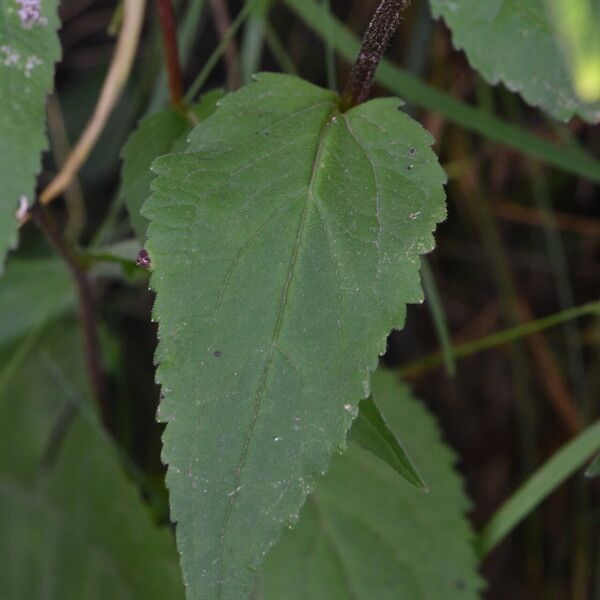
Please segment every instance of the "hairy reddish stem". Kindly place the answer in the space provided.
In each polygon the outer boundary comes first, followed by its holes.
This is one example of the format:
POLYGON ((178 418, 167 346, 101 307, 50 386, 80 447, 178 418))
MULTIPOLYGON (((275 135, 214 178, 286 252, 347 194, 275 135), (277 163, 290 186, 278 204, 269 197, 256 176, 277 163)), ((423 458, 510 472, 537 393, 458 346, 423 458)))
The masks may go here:
POLYGON ((173 8, 170 0, 156 0, 156 4, 158 12, 165 56, 165 60, 168 77, 170 98, 171 102, 174 107, 181 107, 183 104, 183 93, 182 74, 178 49, 176 23, 173 8))
POLYGON ((364 102, 368 97, 378 65, 392 37, 399 25, 402 13, 409 3, 409 0, 382 0, 375 12, 366 32, 356 61, 351 71, 347 85, 342 97, 342 108, 346 110, 351 107, 364 102))

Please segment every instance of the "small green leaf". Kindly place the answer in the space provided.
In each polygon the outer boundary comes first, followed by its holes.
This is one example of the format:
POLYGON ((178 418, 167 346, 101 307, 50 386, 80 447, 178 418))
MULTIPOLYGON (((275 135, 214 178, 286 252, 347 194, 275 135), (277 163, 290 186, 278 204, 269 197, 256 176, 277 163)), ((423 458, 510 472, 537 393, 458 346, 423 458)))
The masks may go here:
POLYGON ((288 75, 260 74, 255 82, 222 100, 216 112, 192 131, 187 153, 163 157, 154 162, 153 193, 142 212, 150 221, 146 246, 153 265, 151 284, 157 294, 153 317, 159 322, 158 378, 163 394, 158 416, 168 423, 163 438, 163 459, 169 464, 167 479, 189 600, 242 600, 250 595, 256 571, 285 524, 295 521, 305 497, 327 465, 334 450, 342 447, 361 398, 369 396, 369 379, 391 329, 403 327, 406 303, 423 301, 418 272, 420 255, 433 248, 432 230, 445 216, 443 184, 445 177, 431 148, 431 135, 399 109, 399 99, 377 99, 340 114, 335 94, 288 75))
POLYGON ((137 264, 137 258, 140 251, 140 243, 136 238, 132 238, 96 248, 88 248, 82 256, 82 258, 87 265, 94 265, 94 274, 101 274, 109 276, 122 277, 131 282, 141 278, 147 278, 147 271, 137 264))
POLYGON ((592 478, 600 476, 600 454, 597 454, 591 462, 587 468, 585 472, 585 477, 592 478))
POLYGON ((0 354, 0 365, 13 364, 12 373, 4 377, 4 369, 0 368, 0 562, 0 597, 15 600, 26 600, 43 597, 65 600, 90 600, 102 598, 158 600, 183 600, 184 594, 173 538, 170 532, 154 525, 134 486, 124 475, 117 453, 102 430, 86 397, 81 342, 75 326, 56 323, 31 343, 26 340, 12 352, 0 354), (19 364, 14 364, 13 356, 20 357, 19 364), (29 352, 20 352, 24 344, 29 352))
POLYGON ((69 274, 63 263, 56 259, 27 259, 14 257, 8 262, 5 274, 0 280, 0 348, 12 342, 29 331, 36 329, 48 321, 74 308, 76 303, 74 287, 69 274))
POLYGON ((60 47, 56 31, 59 26, 56 0, 0 0, 0 234, 0 274, 8 250, 16 245, 18 221, 16 215, 17 210, 33 203, 36 176, 40 168, 40 153, 47 145, 44 127, 45 119, 45 97, 52 87, 55 63, 60 57, 60 47))
POLYGON ((442 16, 452 31, 454 45, 465 52, 472 65, 492 84, 503 82, 510 91, 519 92, 527 102, 542 109, 556 118, 565 121, 577 114, 591 123, 600 122, 600 101, 586 102, 580 96, 575 87, 561 46, 563 42, 552 8, 547 0, 512 0, 485 2, 478 0, 429 0, 435 17, 442 16))
POLYGON ((406 439, 431 489, 429 494, 422 494, 397 473, 370 453, 352 443, 344 455, 335 457, 329 471, 308 499, 295 529, 287 532, 269 554, 259 581, 257 597, 263 600, 414 600, 464 600, 478 598, 483 583, 477 574, 477 562, 472 543, 474 534, 464 514, 470 506, 464 494, 462 481, 453 468, 455 455, 441 440, 438 428, 433 418, 392 373, 379 370, 373 377, 373 397, 394 434, 406 439))
POLYGON ((141 207, 150 194, 150 185, 154 177, 150 169, 151 162, 159 156, 184 149, 188 135, 193 126, 193 122, 199 122, 207 118, 215 110, 217 102, 224 95, 220 89, 206 93, 191 110, 192 118, 170 108, 162 110, 141 119, 137 129, 131 134, 122 151, 123 166, 122 171, 122 191, 134 231, 141 244, 146 238, 147 220, 140 215, 141 207))
POLYGON ((358 444, 364 449, 369 451, 382 460, 395 470, 410 483, 423 491, 428 491, 428 487, 421 477, 408 454, 400 442, 400 438, 391 431, 381 413, 375 401, 371 397, 361 401, 359 405, 359 414, 353 423, 348 435, 348 439, 358 444))

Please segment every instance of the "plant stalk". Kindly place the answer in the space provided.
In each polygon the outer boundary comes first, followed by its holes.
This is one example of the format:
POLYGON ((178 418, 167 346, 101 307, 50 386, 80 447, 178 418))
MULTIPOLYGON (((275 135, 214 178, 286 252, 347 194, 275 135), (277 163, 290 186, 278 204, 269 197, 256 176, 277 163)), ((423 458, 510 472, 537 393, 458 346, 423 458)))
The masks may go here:
POLYGON ((183 105, 183 93, 182 72, 179 57, 177 38, 177 30, 173 7, 170 0, 156 0, 156 5, 158 12, 160 26, 165 56, 165 61, 169 84, 169 91, 171 104, 176 108, 181 108, 183 105))
POLYGON ((84 349, 86 368, 92 395, 98 405, 102 422, 108 426, 109 409, 102 364, 100 346, 95 314, 95 301, 93 288, 75 252, 65 239, 48 210, 37 202, 30 210, 30 214, 33 220, 42 231, 49 242, 64 261, 71 274, 78 292, 79 302, 79 313, 84 349))
POLYGON ((402 13, 408 5, 410 0, 382 0, 375 12, 364 36, 358 56, 350 74, 349 79, 342 97, 342 109, 346 110, 365 101, 369 95, 377 68, 392 37, 400 23, 402 13))
MULTIPOLYGON (((145 7, 145 0, 125 0, 123 21, 114 53, 96 105, 93 113, 78 141, 59 172, 39 195, 39 200, 42 205, 46 205, 62 194, 66 188, 70 185, 92 150, 102 132, 128 78, 132 68, 140 37, 145 7)), ((27 212, 21 222, 21 225, 30 217, 27 212)))

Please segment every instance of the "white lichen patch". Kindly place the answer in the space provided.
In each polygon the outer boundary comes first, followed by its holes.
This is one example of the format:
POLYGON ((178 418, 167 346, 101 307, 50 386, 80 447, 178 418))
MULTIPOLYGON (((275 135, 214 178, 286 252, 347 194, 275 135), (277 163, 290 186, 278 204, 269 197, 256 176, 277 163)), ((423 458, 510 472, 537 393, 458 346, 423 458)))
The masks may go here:
POLYGON ((33 55, 26 57, 22 56, 19 52, 7 45, 0 46, 0 64, 4 66, 23 71, 24 76, 30 79, 35 68, 43 64, 43 61, 37 56, 33 55))
POLYGON ((25 60, 24 70, 25 76, 29 78, 32 72, 35 68, 43 63, 37 56, 30 56, 25 60))
POLYGON ((0 62, 5 66, 15 66, 19 65, 20 61, 20 54, 9 46, 5 45, 0 47, 0 62))

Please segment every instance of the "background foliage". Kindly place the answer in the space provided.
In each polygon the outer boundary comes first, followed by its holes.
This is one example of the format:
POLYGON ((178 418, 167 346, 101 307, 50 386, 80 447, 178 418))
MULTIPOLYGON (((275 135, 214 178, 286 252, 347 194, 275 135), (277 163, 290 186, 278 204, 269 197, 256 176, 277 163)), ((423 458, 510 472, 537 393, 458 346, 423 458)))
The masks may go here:
MULTIPOLYGON (((406 110, 434 135, 434 148, 447 174, 448 220, 437 229, 437 248, 425 264, 425 305, 408 307, 406 328, 389 336, 383 364, 405 380, 437 419, 445 441, 455 449, 471 505, 469 520, 480 532, 500 505, 541 464, 598 417, 600 398, 600 324, 597 301, 600 277, 599 159, 600 131, 598 126, 597 39, 585 29, 597 18, 593 1, 577 0, 556 30, 550 26, 561 3, 531 2, 525 12, 532 29, 514 30, 515 18, 526 4, 492 2, 475 13, 472 1, 413 1, 379 71, 374 95, 394 95, 407 100, 406 110), (561 120, 578 113, 569 123, 560 123, 509 91, 508 87, 561 120), (537 79, 520 70, 539 64, 537 79), (560 315, 536 326, 538 317, 560 315), (494 25, 482 35, 481 22, 494 25)), ((134 70, 90 157, 52 211, 70 241, 79 246, 94 283, 107 381, 104 430, 84 390, 81 346, 74 327, 77 299, 67 271, 32 224, 24 224, 0 285, 0 575, 10 598, 32 598, 39 580, 58 598, 87 598, 110 576, 115 597, 181 598, 183 591, 169 528, 169 505, 160 455, 162 427, 154 422, 160 391, 153 381, 156 328, 150 321, 152 301, 147 274, 133 264, 147 224, 137 213, 154 178, 147 168, 157 153, 183 150, 190 127, 168 104, 168 92, 155 7, 149 4, 134 70), (95 556, 95 568, 82 578, 77 559, 85 553, 95 556)), ((271 556, 256 592, 258 598, 283 597, 282 586, 294 598, 310 576, 313 598, 352 593, 359 599, 370 589, 367 545, 349 543, 342 522, 367 544, 393 543, 377 519, 415 502, 452 521, 464 542, 469 532, 460 513, 468 508, 445 449, 429 454, 441 441, 432 420, 412 397, 395 406, 383 374, 376 375, 389 426, 398 434, 431 492, 425 497, 374 455, 352 444, 347 454, 335 457, 333 468, 301 515, 298 530, 287 534, 271 556), (340 507, 339 495, 350 495, 366 519, 349 519, 340 507), (288 560, 299 552, 297 572, 281 574, 282 551, 288 560), (439 481, 451 489, 442 514, 434 484, 439 481), (377 488, 398 490, 398 507, 374 492, 377 488), (312 555, 305 556, 307 534, 320 530, 312 555), (445 465, 438 477, 436 459, 445 465), (348 564, 354 576, 343 577, 348 564)), ((235 27, 234 46, 221 42, 225 31, 212 2, 175 1, 186 89, 206 92, 247 83, 254 71, 288 71, 323 87, 342 88, 376 1, 302 0, 223 2, 235 27), (224 56, 213 54, 220 41, 224 56)), ((540 500, 569 474, 578 471, 490 552, 481 563, 485 598, 592 598, 600 595, 599 483, 582 477, 582 445, 570 446, 550 463, 520 504, 508 504, 486 532, 492 537, 535 496, 540 500)), ((44 3, 43 20, 26 31, 20 27, 13 2, 1 0, 2 44, 24 56, 43 57, 39 79, 29 80, 25 62, 17 76, 5 50, 0 56, 1 134, 0 252, 13 245, 17 223, 12 217, 22 195, 30 201, 41 148, 42 96, 50 87, 51 63, 59 57, 52 3, 44 3), (25 32, 35 43, 22 46, 25 32)), ((94 108, 114 46, 120 11, 112 1, 64 0, 59 8, 63 60, 56 69, 56 88, 46 107, 51 152, 44 153, 38 187, 43 188, 62 164, 94 108)), ((468 548, 453 555, 464 575, 452 579, 461 598, 482 588, 468 548)), ((379 556, 387 574, 412 573, 416 587, 429 578, 397 548, 379 556)), ((316 348, 316 358, 326 366, 353 355, 352 341, 347 340, 334 352, 316 348)), ((198 104, 197 120, 208 117, 220 92, 213 92, 198 104)), ((225 343, 244 352, 242 331, 232 330, 225 343)), ((599 435, 593 427, 578 439, 591 452, 599 435)), ((186 288, 177 280, 174 295, 186 288)))

